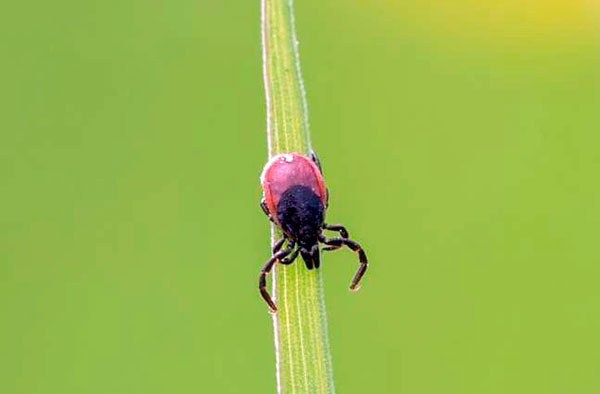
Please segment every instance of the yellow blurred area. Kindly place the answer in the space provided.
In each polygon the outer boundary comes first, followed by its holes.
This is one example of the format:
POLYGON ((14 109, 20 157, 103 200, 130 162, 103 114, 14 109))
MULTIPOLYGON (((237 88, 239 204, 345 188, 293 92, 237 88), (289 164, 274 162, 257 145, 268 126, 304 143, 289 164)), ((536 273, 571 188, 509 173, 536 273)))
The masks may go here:
POLYGON ((428 2, 385 1, 377 0, 384 14, 398 22, 398 17, 404 23, 411 19, 415 24, 409 22, 409 26, 419 32, 426 31, 435 35, 441 34, 446 35, 450 34, 460 38, 471 40, 491 40, 495 45, 504 43, 519 45, 519 39, 545 44, 559 43, 574 39, 597 40, 600 30, 600 2, 589 0, 560 0, 506 1, 502 0, 488 1, 466 0, 454 1, 448 0, 428 2))

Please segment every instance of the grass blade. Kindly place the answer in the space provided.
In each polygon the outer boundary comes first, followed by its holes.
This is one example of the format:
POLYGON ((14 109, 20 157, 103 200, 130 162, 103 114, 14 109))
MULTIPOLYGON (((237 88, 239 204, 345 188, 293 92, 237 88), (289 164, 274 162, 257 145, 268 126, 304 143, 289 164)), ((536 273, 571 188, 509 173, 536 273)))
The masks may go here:
MULTIPOLYGON (((280 311, 273 315, 277 369, 277 391, 281 394, 330 394, 335 392, 329 346, 323 288, 322 270, 307 270, 303 264, 297 262, 289 266, 275 265, 272 274, 272 293, 280 311)), ((261 24, 264 80, 267 106, 267 128, 269 157, 282 152, 297 152, 310 153, 311 147, 307 108, 299 61, 298 44, 295 32, 292 0, 261 0, 261 24)), ((273 225, 271 236, 272 245, 280 234, 273 225)))

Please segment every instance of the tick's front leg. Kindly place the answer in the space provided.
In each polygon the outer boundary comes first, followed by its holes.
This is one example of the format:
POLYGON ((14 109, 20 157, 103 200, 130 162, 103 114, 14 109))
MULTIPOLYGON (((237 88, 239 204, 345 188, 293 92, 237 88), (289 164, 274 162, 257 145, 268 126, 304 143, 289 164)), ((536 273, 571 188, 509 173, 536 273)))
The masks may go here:
POLYGON ((358 253, 360 266, 354 276, 350 285, 350 290, 355 291, 359 289, 359 283, 365 272, 368 266, 368 262, 366 254, 362 248, 359 243, 353 240, 345 238, 333 238, 327 239, 322 234, 319 238, 320 241, 331 248, 327 250, 339 249, 342 246, 346 246, 352 250, 358 253))
POLYGON ((288 247, 288 248, 273 254, 270 259, 266 262, 260 272, 259 279, 259 290, 261 295, 267 304, 272 313, 277 313, 277 306, 273 301, 266 287, 266 276, 271 270, 274 264, 278 261, 283 259, 292 252, 292 248, 288 247))

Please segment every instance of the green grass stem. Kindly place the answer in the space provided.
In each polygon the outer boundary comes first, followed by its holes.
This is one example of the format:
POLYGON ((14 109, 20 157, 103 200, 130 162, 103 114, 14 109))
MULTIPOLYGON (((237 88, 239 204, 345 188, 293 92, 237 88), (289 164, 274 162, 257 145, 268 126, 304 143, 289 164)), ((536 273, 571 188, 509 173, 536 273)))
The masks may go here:
MULTIPOLYGON (((300 261, 288 266, 277 264, 272 271, 272 293, 280 311, 273 315, 277 371, 277 390, 279 394, 330 394, 335 393, 327 329, 326 311, 324 302, 322 270, 308 270, 300 261)), ((307 108, 299 61, 298 44, 295 31, 292 0, 261 0, 261 24, 264 80, 267 106, 267 129, 269 157, 284 152, 298 152, 309 153, 311 149, 307 108)), ((281 233, 272 225, 272 244, 277 240, 281 233)))

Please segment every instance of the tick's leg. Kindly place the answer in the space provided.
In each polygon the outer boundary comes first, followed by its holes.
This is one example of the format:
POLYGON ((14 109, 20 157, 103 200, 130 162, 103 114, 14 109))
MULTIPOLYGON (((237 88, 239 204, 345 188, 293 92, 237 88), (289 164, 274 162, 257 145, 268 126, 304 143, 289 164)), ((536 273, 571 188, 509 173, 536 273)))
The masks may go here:
POLYGON ((291 253, 292 249, 289 247, 272 255, 270 259, 265 263, 260 272, 259 279, 259 290, 263 298, 267 304, 269 308, 273 313, 277 312, 277 307, 270 296, 266 288, 266 276, 271 270, 273 266, 277 261, 282 259, 291 253))
POLYGON ((274 221, 269 211, 267 206, 266 201, 264 198, 262 198, 260 204, 260 206, 264 212, 271 222, 275 222, 274 221))
POLYGON ((297 257, 300 251, 300 248, 298 248, 292 252, 289 256, 279 261, 281 264, 288 265, 293 263, 297 257))
POLYGON ((321 173, 321 175, 323 175, 323 171, 321 166, 320 161, 316 153, 317 152, 315 152, 311 150, 311 158, 315 164, 316 164, 319 169, 321 173))
POLYGON ((275 243, 275 245, 273 245, 272 252, 274 254, 278 252, 280 250, 284 243, 286 239, 286 238, 284 235, 280 240, 275 243))
POLYGON ((340 234, 341 238, 348 238, 349 236, 348 232, 344 226, 340 224, 330 224, 324 223, 323 225, 323 229, 334 231, 338 231, 340 234))
MULTIPOLYGON (((274 254, 278 252, 282 247, 284 243, 287 239, 285 235, 274 245, 272 252, 272 254, 274 254)), ((291 240, 293 241, 289 241, 287 249, 293 250, 295 246, 295 241, 291 240)))
POLYGON ((265 214, 269 217, 270 217, 270 214, 266 204, 266 200, 263 198, 262 197, 260 204, 261 207, 265 214))
MULTIPOLYGON (((321 176, 323 176, 323 172, 322 167, 320 163, 320 161, 316 153, 317 152, 315 152, 311 150, 311 157, 312 161, 316 164, 319 169, 320 173, 321 171, 321 176)), ((326 203, 325 205, 327 209, 329 205, 329 190, 330 189, 326 188, 326 203)))
MULTIPOLYGON (((338 231, 340 234, 341 238, 346 238, 350 237, 346 229, 343 225, 339 224, 329 224, 325 223, 324 225, 323 223, 323 229, 334 231, 338 231)), ((327 246, 322 248, 323 251, 330 251, 338 249, 343 245, 339 245, 337 246, 327 246)))
MULTIPOLYGON (((332 238, 328 239, 321 235, 319 239, 323 244, 327 245, 336 249, 340 247, 345 245, 353 251, 357 252, 359 256, 359 261, 360 265, 357 271, 354 276, 350 285, 350 290, 358 290, 358 285, 367 268, 368 264, 367 257, 365 253, 360 244, 353 240, 345 238, 332 238)), ((333 250, 332 248, 327 250, 333 250)))

